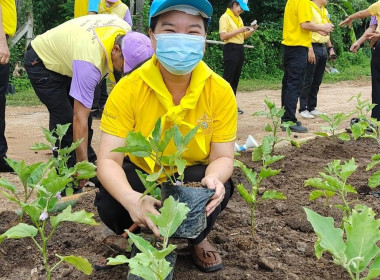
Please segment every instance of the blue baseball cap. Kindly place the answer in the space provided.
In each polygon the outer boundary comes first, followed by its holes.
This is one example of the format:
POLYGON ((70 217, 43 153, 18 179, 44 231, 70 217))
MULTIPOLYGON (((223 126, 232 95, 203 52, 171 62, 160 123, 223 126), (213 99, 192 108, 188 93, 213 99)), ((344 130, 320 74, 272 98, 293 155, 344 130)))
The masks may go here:
POLYGON ((183 7, 187 6, 193 9, 198 10, 200 15, 205 18, 208 18, 210 23, 213 10, 212 5, 206 0, 153 0, 150 8, 149 19, 149 23, 150 25, 151 18, 168 11, 174 10, 178 10, 182 11, 183 7))
POLYGON ((239 4, 243 11, 249 11, 248 2, 248 0, 237 0, 235 1, 239 4))

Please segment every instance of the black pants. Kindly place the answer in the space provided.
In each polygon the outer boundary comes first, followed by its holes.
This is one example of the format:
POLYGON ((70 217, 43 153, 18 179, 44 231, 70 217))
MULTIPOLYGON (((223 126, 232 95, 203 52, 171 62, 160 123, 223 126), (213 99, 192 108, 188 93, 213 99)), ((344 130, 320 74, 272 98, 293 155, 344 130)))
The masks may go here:
POLYGON ((224 63, 224 68, 223 77, 226 81, 230 83, 236 97, 236 93, 244 61, 245 56, 244 51, 244 46, 241 44, 227 43, 229 44, 224 45, 223 53, 224 63))
MULTIPOLYGON (((101 186, 100 189, 96 196, 95 203, 94 203, 98 210, 99 215, 104 224, 117 234, 121 234, 133 224, 133 222, 127 210, 117 201, 101 186)), ((220 212, 226 207, 233 192, 233 184, 230 178, 225 184, 226 193, 223 201, 215 210, 212 214, 207 217, 207 227, 198 237, 188 241, 194 244, 198 244, 204 239, 205 239, 212 229, 220 212)), ((135 191, 143 193, 145 189, 136 172, 135 169, 140 169, 127 159, 124 161, 123 168, 129 182, 135 191)), ((207 166, 203 165, 189 166, 185 170, 185 175, 184 182, 201 181, 204 176, 207 166)))
POLYGON ((302 91, 307 60, 308 48, 301 46, 289 46, 283 45, 283 52, 284 74, 282 82, 281 102, 281 106, 285 107, 285 112, 282 118, 282 122, 290 121, 297 122, 296 113, 298 100, 300 95, 302 91))
MULTIPOLYGON (((47 69, 41 60, 31 46, 29 46, 25 55, 24 66, 35 92, 43 104, 45 104, 49 112, 49 130, 55 129, 58 124, 62 125, 73 122, 73 98, 69 95, 71 83, 71 77, 65 76, 47 69)), ((92 118, 90 114, 88 121, 88 158, 90 162, 96 162, 96 155, 94 150, 91 146, 93 131, 91 127, 92 123, 92 118)), ((72 124, 63 138, 61 145, 63 147, 70 147, 73 141, 73 130, 72 124)), ((73 152, 68 162, 68 167, 74 166, 76 162, 75 153, 73 152)))
POLYGON ((372 113, 371 116, 379 121, 380 121, 380 40, 378 40, 375 45, 372 49, 371 70, 372 90, 372 103, 374 104, 378 104, 372 109, 372 113))
POLYGON ((323 78, 328 56, 327 57, 327 52, 325 44, 312 44, 314 52, 316 58, 316 62, 317 63, 313 64, 308 61, 304 78, 304 83, 303 90, 300 96, 300 107, 299 112, 306 111, 304 110, 313 111, 317 106, 317 95, 323 78))
POLYGON ((5 163, 4 158, 6 155, 8 148, 7 142, 5 136, 5 125, 6 127, 5 120, 6 98, 6 94, 8 87, 9 78, 10 64, 8 63, 6 64, 0 64, 0 165, 5 163))

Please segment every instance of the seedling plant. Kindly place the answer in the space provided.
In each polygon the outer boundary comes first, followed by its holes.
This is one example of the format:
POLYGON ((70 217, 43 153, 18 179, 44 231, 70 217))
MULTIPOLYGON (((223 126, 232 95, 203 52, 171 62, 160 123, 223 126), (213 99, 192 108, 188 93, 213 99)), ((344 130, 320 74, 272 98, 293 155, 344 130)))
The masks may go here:
MULTIPOLYGON (((328 137, 333 140, 334 140, 337 133, 338 129, 342 122, 350 117, 355 112, 351 112, 346 114, 341 112, 342 113, 333 114, 331 117, 325 114, 318 115, 327 123, 327 126, 321 126, 322 132, 315 132, 316 135, 324 137, 328 137), (329 136, 331 135, 332 137, 329 136)), ((338 138, 342 140, 350 140, 350 138, 348 134, 344 132, 338 135, 338 138)))
POLYGON ((356 109, 357 109, 358 117, 355 121, 351 126, 351 131, 354 139, 356 140, 361 137, 364 138, 371 138, 377 141, 378 145, 380 145, 380 137, 379 139, 380 131, 380 122, 376 119, 370 117, 371 110, 375 107, 375 104, 370 103, 369 100, 361 101, 361 93, 349 99, 351 100, 355 98, 357 102, 356 109))
POLYGON ((161 117, 155 122, 155 127, 148 139, 139 132, 130 131, 128 134, 125 141, 126 145, 118 148, 112 151, 127 153, 134 156, 147 158, 153 161, 153 163, 159 167, 158 171, 148 175, 145 175, 141 172, 137 172, 146 189, 143 195, 150 194, 154 196, 159 196, 159 192, 157 189, 158 184, 156 182, 160 179, 169 181, 173 185, 183 185, 184 173, 187 164, 186 160, 182 158, 183 153, 188 149, 187 146, 194 137, 198 130, 198 126, 191 129, 184 137, 176 124, 163 132, 161 117), (169 155, 165 155, 165 151, 171 141, 174 141, 176 152, 169 155))
POLYGON ((343 217, 347 217, 351 215, 351 209, 349 204, 347 198, 348 193, 358 193, 351 185, 347 183, 348 178, 355 172, 358 166, 355 163, 354 157, 352 159, 342 164, 340 160, 335 160, 330 163, 324 168, 327 173, 319 172, 320 177, 310 178, 305 181, 305 186, 310 186, 316 188, 316 190, 312 191, 309 196, 309 201, 311 201, 324 196, 326 200, 326 205, 329 206, 329 199, 335 195, 338 195, 342 202, 341 204, 335 204, 334 206, 339 209, 343 211, 343 217))
POLYGON ((265 110, 263 111, 254 112, 253 116, 265 116, 271 121, 265 125, 265 131, 269 133, 273 137, 272 144, 271 153, 273 153, 275 145, 283 141, 289 142, 294 146, 299 147, 299 143, 295 141, 290 138, 291 134, 290 126, 295 125, 295 123, 291 122, 286 122, 282 123, 281 119, 285 112, 284 107, 280 108, 277 108, 274 102, 273 102, 267 98, 264 100, 265 106, 264 104, 265 110), (282 127, 284 127, 286 131, 287 137, 279 137, 278 132, 282 130, 282 127))
POLYGON ((173 268, 165 258, 175 250, 176 246, 172 244, 169 244, 169 239, 185 219, 189 209, 185 203, 181 203, 170 196, 164 201, 163 206, 159 209, 160 214, 156 216, 151 214, 147 214, 157 226, 162 237, 163 237, 162 248, 159 250, 143 238, 130 232, 128 235, 141 253, 137 253, 133 258, 129 259, 124 255, 120 255, 114 258, 108 258, 108 265, 116 265, 128 263, 130 268, 130 273, 140 277, 146 280, 164 280, 169 275, 173 268))
MULTIPOLYGON (((234 162, 234 166, 239 167, 242 171, 246 177, 250 185, 251 189, 249 190, 246 189, 243 184, 237 185, 237 189, 239 193, 245 201, 250 209, 251 215, 251 227, 252 235, 254 235, 255 229, 255 224, 254 215, 258 197, 257 195, 260 188, 264 179, 274 176, 282 171, 279 169, 273 169, 268 166, 284 158, 284 156, 280 155, 276 155, 272 156, 273 142, 275 139, 271 136, 265 136, 263 140, 261 145, 253 151, 252 156, 252 160, 255 162, 261 161, 262 165, 259 173, 255 172, 249 168, 240 161, 235 159, 234 162)), ((287 198, 280 192, 273 190, 269 190, 265 191, 261 198, 265 200, 266 199, 272 199, 283 200, 287 198)))
POLYGON ((315 244, 315 254, 319 260, 326 250, 332 255, 334 263, 343 267, 347 272, 352 280, 367 280, 374 279, 380 275, 380 249, 377 245, 380 240, 380 220, 375 218, 375 212, 370 208, 365 205, 356 205, 352 212, 343 222, 343 228, 335 228, 333 218, 329 217, 324 217, 313 211, 307 208, 304 208, 309 222, 311 223, 318 238, 315 244), (366 276, 362 275, 366 272, 366 276))
MULTIPOLYGON (((74 185, 74 180, 86 179, 95 176, 95 166, 87 162, 83 162, 77 165, 69 171, 63 168, 60 173, 56 165, 57 161, 53 159, 49 159, 47 163, 38 163, 27 166, 23 160, 17 162, 7 158, 8 164, 12 167, 22 183, 24 194, 23 198, 19 198, 17 186, 2 177, 0 180, 1 194, 10 200, 16 203, 20 206, 22 213, 28 215, 31 221, 32 225, 22 222, 4 232, 0 237, 0 244, 7 238, 12 239, 31 238, 42 255, 43 262, 46 273, 46 279, 51 279, 51 273, 55 269, 63 262, 71 264, 84 273, 88 275, 92 273, 92 268, 88 260, 79 256, 63 256, 56 254, 59 261, 51 266, 48 261, 49 257, 48 250, 48 243, 55 233, 58 227, 64 222, 74 222, 91 225, 97 225, 92 213, 88 213, 84 210, 73 212, 70 204, 62 212, 55 216, 52 215, 53 210, 58 204, 61 197, 61 193, 69 184, 74 185), (29 201, 32 193, 36 191, 36 197, 33 201, 29 201)), ((60 127, 56 130, 60 133, 65 133, 65 129, 60 127)), ((67 160, 67 157, 63 157, 60 161, 67 160)), ((44 131, 46 136, 51 134, 44 131)), ((61 151, 58 147, 58 155, 61 151)), ((61 166, 66 166, 63 162, 61 166)))

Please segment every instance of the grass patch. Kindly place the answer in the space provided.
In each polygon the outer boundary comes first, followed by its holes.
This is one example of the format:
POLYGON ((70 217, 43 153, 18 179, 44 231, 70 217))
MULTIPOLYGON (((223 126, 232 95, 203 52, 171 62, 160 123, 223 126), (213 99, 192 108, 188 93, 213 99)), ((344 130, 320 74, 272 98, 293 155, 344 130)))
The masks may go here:
MULTIPOLYGON (((366 55, 362 53, 355 54, 349 53, 345 53, 340 57, 338 58, 334 66, 340 73, 332 74, 325 72, 322 84, 325 83, 334 83, 338 82, 351 80, 358 81, 368 81, 370 84, 371 77, 370 62, 370 58, 366 55)), ((281 89, 282 83, 283 72, 279 71, 279 73, 274 76, 265 75, 254 79, 245 80, 241 79, 239 83, 238 91, 244 91, 242 92, 261 90, 277 90, 281 89)), ((331 62, 328 62, 328 66, 331 66, 331 62)))
MULTIPOLYGON (((354 54, 350 53, 345 53, 339 57, 334 66, 340 73, 338 74, 330 74, 325 72, 323 83, 332 83, 351 80, 358 81, 365 81, 369 83, 371 78, 370 67, 370 58, 363 53, 354 54)), ((34 106, 42 104, 35 93, 29 81, 28 77, 25 75, 19 78, 12 78, 11 83, 16 87, 16 94, 7 94, 7 106, 34 106)), ((260 90, 280 90, 282 80, 283 72, 279 70, 273 75, 265 75, 257 78, 246 80, 240 79, 238 91, 248 92, 260 90)), ((108 93, 113 89, 108 85, 108 93)), ((327 65, 331 65, 329 61, 327 65)))

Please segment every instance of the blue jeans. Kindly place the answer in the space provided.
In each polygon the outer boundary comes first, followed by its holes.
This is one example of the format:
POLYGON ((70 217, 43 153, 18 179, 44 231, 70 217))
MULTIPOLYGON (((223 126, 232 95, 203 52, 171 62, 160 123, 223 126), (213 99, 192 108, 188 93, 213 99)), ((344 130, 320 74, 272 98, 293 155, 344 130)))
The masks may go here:
POLYGON ((300 95, 302 91, 307 61, 308 48, 301 46, 289 46, 283 45, 283 56, 284 74, 282 82, 281 101, 281 106, 285 107, 285 112, 282 118, 282 122, 290 121, 297 122, 296 113, 298 100, 300 95))
POLYGON ((326 64, 328 59, 327 52, 325 44, 312 44, 314 52, 316 59, 316 63, 314 64, 308 62, 307 65, 304 79, 304 83, 303 90, 300 96, 300 107, 299 112, 306 111, 304 110, 313 111, 317 106, 317 96, 324 74, 326 64))
POLYGON ((0 64, 0 165, 4 163, 5 162, 3 158, 5 157, 7 152, 8 148, 7 142, 5 136, 5 118, 6 98, 6 94, 8 87, 9 77, 10 65, 9 63, 7 64, 0 64))
MULTIPOLYGON (((43 104, 45 104, 49 112, 49 131, 55 129, 58 124, 62 125, 73 122, 73 98, 69 95, 71 83, 71 77, 65 76, 47 69, 41 60, 31 46, 29 46, 25 55, 24 66, 35 92, 43 104)), ((93 134, 92 125, 92 118, 90 114, 88 121, 88 159, 91 163, 96 161, 96 155, 94 150, 91 146, 91 142, 93 134)), ((61 145, 62 147, 70 147, 73 141, 73 130, 72 124, 63 138, 61 145)), ((68 162, 68 167, 74 166, 76 162, 75 153, 73 152, 68 162)))

